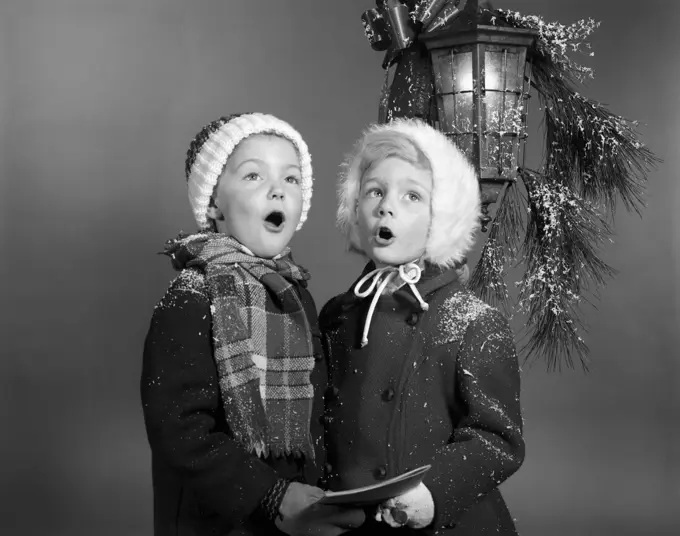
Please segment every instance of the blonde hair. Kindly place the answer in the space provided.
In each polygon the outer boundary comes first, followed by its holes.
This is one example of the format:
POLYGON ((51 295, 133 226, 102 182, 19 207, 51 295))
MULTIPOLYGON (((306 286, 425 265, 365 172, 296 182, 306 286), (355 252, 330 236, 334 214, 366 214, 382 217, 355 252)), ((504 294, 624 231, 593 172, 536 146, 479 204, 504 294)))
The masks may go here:
POLYGON ((365 174, 370 168, 391 157, 398 158, 414 166, 431 172, 431 166, 429 161, 423 152, 409 137, 402 133, 394 131, 384 131, 380 132, 369 133, 363 141, 363 145, 358 153, 359 163, 359 174, 362 179, 365 174))

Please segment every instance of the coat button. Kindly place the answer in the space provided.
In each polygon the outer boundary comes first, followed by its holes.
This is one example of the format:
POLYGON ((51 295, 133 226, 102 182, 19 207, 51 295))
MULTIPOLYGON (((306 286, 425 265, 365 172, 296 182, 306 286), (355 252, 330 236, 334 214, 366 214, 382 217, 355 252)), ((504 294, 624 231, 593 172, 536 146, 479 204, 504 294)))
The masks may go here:
POLYGON ((381 480, 385 479, 387 474, 387 470, 385 466, 380 466, 374 470, 374 476, 377 480, 381 480))
POLYGON ((329 463, 325 463, 324 466, 324 470, 326 474, 328 474, 332 472, 332 465, 329 463))
POLYGON ((324 414, 319 417, 319 423, 325 426, 329 424, 331 420, 332 419, 328 416, 324 414))
POLYGON ((331 399, 337 399, 339 394, 339 389, 335 386, 329 386, 326 390, 326 396, 331 399))
POLYGON ((418 322, 419 318, 418 314, 416 313, 411 313, 406 320, 406 321, 409 325, 413 326, 418 322))
POLYGON ((385 389, 382 394, 382 400, 388 402, 394 399, 395 393, 394 389, 392 387, 385 389))

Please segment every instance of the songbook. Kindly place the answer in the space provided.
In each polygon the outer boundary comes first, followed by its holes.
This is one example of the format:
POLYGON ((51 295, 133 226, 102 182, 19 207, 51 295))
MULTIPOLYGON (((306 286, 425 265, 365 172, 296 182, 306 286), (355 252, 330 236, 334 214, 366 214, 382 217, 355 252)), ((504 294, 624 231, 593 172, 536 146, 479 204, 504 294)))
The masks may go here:
POLYGON ((377 505, 389 499, 403 494, 419 485, 427 472, 431 467, 431 465, 425 465, 402 474, 398 476, 372 485, 341 491, 327 491, 325 496, 318 503, 324 504, 362 506, 377 505))

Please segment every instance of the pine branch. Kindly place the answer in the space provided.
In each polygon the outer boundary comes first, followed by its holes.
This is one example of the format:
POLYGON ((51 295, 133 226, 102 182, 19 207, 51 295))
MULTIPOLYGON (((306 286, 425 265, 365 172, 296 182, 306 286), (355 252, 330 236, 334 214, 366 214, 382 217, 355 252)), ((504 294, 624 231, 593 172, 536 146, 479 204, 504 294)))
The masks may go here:
POLYGON ((596 250, 609 237, 611 230, 592 203, 579 197, 556 172, 546 175, 522 169, 522 177, 529 196, 530 213, 523 247, 527 270, 519 284, 520 289, 518 309, 527 315, 526 343, 522 349, 527 359, 538 354, 544 355, 550 368, 558 368, 560 355, 565 356, 568 366, 573 366, 572 354, 577 354, 583 367, 587 369, 587 348, 579 334, 583 327, 579 306, 586 291, 594 295, 615 271, 599 258, 596 250))
POLYGON ((493 221, 490 227, 488 237, 482 251, 481 255, 470 280, 470 287, 475 290, 478 296, 483 300, 502 309, 506 315, 510 314, 509 294, 505 280, 506 270, 512 259, 517 259, 518 253, 521 246, 521 235, 523 224, 521 211, 523 205, 516 183, 507 182, 504 187, 497 202, 498 207, 493 221))
POLYGON ((617 197, 621 198, 627 210, 634 210, 639 214, 643 206, 644 188, 648 173, 660 160, 640 143, 633 128, 634 124, 608 111, 604 106, 575 92, 550 62, 544 63, 540 57, 533 60, 532 76, 544 110, 544 122, 546 137, 546 161, 549 166, 561 170, 574 189, 587 199, 597 203, 604 203, 610 214, 615 212, 617 197))
POLYGON ((484 246, 479 260, 470 279, 469 285, 477 294, 479 298, 493 306, 500 307, 507 316, 509 312, 509 298, 507 286, 505 279, 505 267, 507 263, 503 248, 499 244, 496 237, 498 225, 495 221, 489 231, 489 235, 484 246))
POLYGON ((611 113, 599 102, 586 98, 575 91, 574 86, 593 76, 593 70, 572 60, 571 54, 584 53, 590 49, 589 37, 600 25, 592 19, 581 20, 567 26, 554 22, 547 23, 541 17, 503 10, 496 10, 492 13, 500 22, 519 28, 533 29, 539 33, 530 55, 532 66, 532 86, 537 90, 544 112, 546 135, 546 159, 550 166, 560 170, 572 183, 573 188, 585 198, 596 203, 603 203, 610 214, 615 212, 616 198, 620 197, 627 209, 639 213, 643 205, 644 187, 649 171, 661 161, 638 140, 637 123, 611 113))

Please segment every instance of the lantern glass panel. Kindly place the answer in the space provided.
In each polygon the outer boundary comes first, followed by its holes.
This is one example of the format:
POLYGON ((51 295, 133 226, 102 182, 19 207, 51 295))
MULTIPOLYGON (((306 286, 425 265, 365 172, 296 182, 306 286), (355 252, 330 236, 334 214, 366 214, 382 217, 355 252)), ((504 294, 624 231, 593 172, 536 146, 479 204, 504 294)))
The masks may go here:
POLYGON ((444 133, 455 134, 467 133, 472 131, 474 106, 473 105, 473 93, 461 93, 457 94, 449 94, 437 95, 437 102, 439 122, 439 127, 444 133))
POLYGON ((520 140, 525 132, 524 117, 523 112, 524 100, 520 94, 515 93, 487 90, 482 98, 483 143, 486 143, 486 150, 482 150, 482 167, 496 167, 500 175, 513 174, 517 167, 517 158, 520 140))
POLYGON ((439 126, 440 130, 445 133, 453 133, 457 132, 454 113, 455 107, 454 103, 455 99, 455 95, 451 94, 436 95, 439 126))
POLYGON ((435 86, 437 93, 449 93, 465 91, 472 91, 473 74, 472 71, 472 53, 469 49, 440 49, 432 51, 432 58, 435 76, 435 86))
POLYGON ((493 45, 488 45, 484 52, 484 78, 485 86, 482 92, 481 105, 482 138, 480 146, 480 164, 483 176, 513 176, 517 168, 521 140, 525 134, 524 98, 522 94, 524 90, 524 74, 525 63, 523 50, 493 45))
POLYGON ((516 156, 517 152, 516 139, 511 137, 489 136, 485 139, 486 145, 486 159, 482 163, 482 167, 495 169, 499 176, 511 175, 516 170, 516 156))
POLYGON ((446 49, 433 50, 431 55, 433 63, 434 79, 435 90, 437 94, 448 94, 453 93, 453 75, 449 58, 451 55, 451 51, 446 49))
POLYGON ((467 134, 463 134, 454 136, 450 136, 451 141, 453 141, 464 154, 469 159, 474 163, 476 159, 474 143, 474 134, 471 133, 467 134))
POLYGON ((472 91, 473 89, 473 74, 472 69, 473 65, 472 58, 472 51, 466 52, 452 53, 451 63, 453 72, 453 88, 455 92, 472 91))
POLYGON ((485 51, 485 88, 495 90, 522 91, 524 80, 524 74, 523 65, 520 65, 521 56, 518 51, 511 49, 501 49, 498 47, 488 47, 485 51))
POLYGON ((487 90, 483 96, 482 101, 482 127, 484 133, 513 133, 518 134, 523 133, 524 129, 523 119, 523 100, 519 94, 513 93, 490 91, 487 90))

